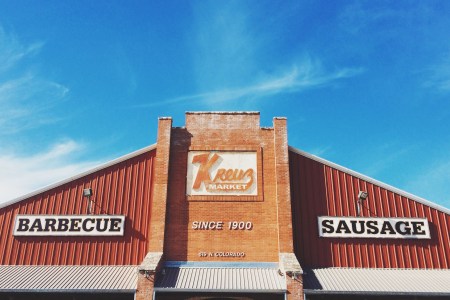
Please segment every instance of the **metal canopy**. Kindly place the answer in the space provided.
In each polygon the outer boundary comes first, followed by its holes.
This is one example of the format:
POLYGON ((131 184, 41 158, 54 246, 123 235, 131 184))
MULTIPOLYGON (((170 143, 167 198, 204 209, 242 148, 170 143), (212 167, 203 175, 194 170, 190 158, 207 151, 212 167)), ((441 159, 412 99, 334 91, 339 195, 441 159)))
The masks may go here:
POLYGON ((160 292, 235 292, 244 293, 248 292, 269 293, 286 293, 286 281, 284 276, 277 268, 257 267, 248 267, 237 265, 228 265, 224 264, 220 266, 189 266, 169 267, 166 265, 161 273, 160 273, 155 286, 155 291, 160 292))
POLYGON ((36 266, 0 265, 0 292, 90 292, 133 293, 136 291, 138 271, 136 266, 36 266))
POLYGON ((450 270, 430 269, 369 269, 335 268, 317 269, 307 270, 304 275, 304 284, 305 294, 367 294, 392 295, 396 294, 401 295, 431 295, 435 296, 444 295, 450 295, 450 270))

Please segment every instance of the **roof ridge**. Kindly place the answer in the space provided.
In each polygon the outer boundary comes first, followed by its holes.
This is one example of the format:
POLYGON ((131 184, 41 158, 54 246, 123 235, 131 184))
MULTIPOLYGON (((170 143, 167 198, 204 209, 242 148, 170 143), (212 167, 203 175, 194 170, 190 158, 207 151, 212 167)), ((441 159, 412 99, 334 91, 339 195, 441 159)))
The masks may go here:
POLYGON ((150 151, 156 148, 156 143, 119 157, 115 159, 108 161, 97 166, 72 176, 37 189, 26 194, 5 202, 0 203, 0 209, 6 207, 24 200, 62 185, 72 181, 91 174, 98 171, 114 165, 129 159, 150 151))
POLYGON ((445 213, 450 215, 450 209, 410 193, 403 190, 395 187, 353 170, 319 157, 299 149, 291 146, 289 146, 289 150, 293 152, 301 155, 331 167, 352 175, 361 179, 389 190, 403 196, 445 213))

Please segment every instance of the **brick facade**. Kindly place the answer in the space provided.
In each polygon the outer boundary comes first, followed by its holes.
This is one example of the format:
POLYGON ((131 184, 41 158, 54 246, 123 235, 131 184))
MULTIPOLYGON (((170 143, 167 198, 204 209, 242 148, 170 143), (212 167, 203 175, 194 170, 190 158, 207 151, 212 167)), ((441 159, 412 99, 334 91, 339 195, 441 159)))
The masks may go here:
MULTIPOLYGON (((292 222, 290 202, 289 171, 286 118, 275 118, 273 128, 260 128, 260 114, 254 112, 236 113, 200 113, 186 113, 186 127, 171 127, 171 119, 161 119, 159 125, 156 164, 158 177, 155 181, 155 187, 150 229, 149 251, 161 251, 160 239, 164 238, 164 261, 219 262, 279 262, 279 252, 293 253, 292 222), (257 195, 240 195, 188 196, 186 192, 188 160, 188 151, 200 151, 208 156, 210 151, 220 151, 217 153, 252 153, 256 154, 257 195), (224 222, 222 230, 195 230, 192 224, 196 222, 224 222), (253 223, 251 230, 230 230, 227 225, 232 221, 253 223), (242 257, 219 257, 214 254, 223 252, 243 253, 242 257)), ((287 299, 298 299, 302 293, 301 274, 295 280, 292 275, 287 276, 289 290, 287 299)), ((137 299, 149 299, 151 292, 151 278, 140 275, 137 294, 137 299)))
POLYGON ((154 299, 154 290, 155 278, 155 274, 147 275, 143 274, 139 274, 138 277, 137 288, 135 296, 135 300, 145 300, 154 299))
POLYGON ((200 252, 212 253, 225 251, 246 253, 237 261, 264 262, 277 262, 280 248, 285 252, 293 252, 289 183, 289 169, 287 149, 286 120, 274 119, 275 128, 260 128, 259 113, 186 113, 186 126, 182 128, 172 128, 172 138, 170 150, 168 205, 164 251, 165 259, 171 261, 232 261, 236 259, 212 257, 199 257, 200 252), (198 201, 189 199, 186 195, 186 173, 188 152, 195 150, 209 151, 209 150, 230 152, 253 151, 257 153, 258 169, 260 173, 258 184, 260 194, 254 198, 243 196, 204 196, 198 201), (253 230, 194 230, 191 223, 195 221, 222 221, 227 226, 228 222, 234 221, 253 222, 253 230))
MULTIPOLYGON (((299 150, 288 147, 286 118, 273 118, 273 127, 261 128, 259 112, 186 112, 185 127, 173 127, 171 118, 159 118, 157 143, 14 200, 0 207, 0 266, 4 277, 0 282, 0 298, 21 298, 22 293, 33 298, 68 296, 89 286, 89 290, 82 298, 91 299, 103 296, 106 289, 114 299, 179 299, 205 299, 222 296, 237 299, 287 299, 320 298, 336 288, 323 285, 328 275, 317 270, 327 269, 341 272, 353 269, 391 273, 393 269, 418 269, 416 277, 433 268, 445 275, 450 266, 449 210, 368 177, 299 150), (362 208, 361 217, 385 218, 426 219, 430 226, 430 235, 425 239, 359 237, 340 238, 323 236, 317 222, 322 216, 345 218, 357 216, 356 201, 361 190, 369 195, 362 208), (125 221, 123 235, 63 235, 49 223, 45 226, 37 222, 26 235, 15 233, 18 217, 69 216, 86 216, 89 203, 94 203, 93 215, 122 215, 125 221), (76 286, 51 279, 57 269, 65 274, 76 269, 78 273, 67 277, 76 281, 76 286), (114 277, 107 279, 98 276, 93 289, 87 273, 99 270, 114 277), (112 266, 126 266, 130 272, 125 275, 110 271, 112 266), (87 199, 83 193, 87 188, 93 192, 87 199), (52 235, 39 235, 42 230, 52 235), (244 228, 231 228, 238 224, 244 228)), ((435 288, 424 287, 419 291, 425 295, 442 295, 439 288, 450 286, 444 283, 435 288)), ((348 297, 354 288, 351 281, 342 291, 342 297, 348 297)), ((423 281, 404 277, 413 283, 423 281)), ((81 230, 74 225, 73 232, 81 230)), ((400 293, 410 294, 407 289, 400 293)))

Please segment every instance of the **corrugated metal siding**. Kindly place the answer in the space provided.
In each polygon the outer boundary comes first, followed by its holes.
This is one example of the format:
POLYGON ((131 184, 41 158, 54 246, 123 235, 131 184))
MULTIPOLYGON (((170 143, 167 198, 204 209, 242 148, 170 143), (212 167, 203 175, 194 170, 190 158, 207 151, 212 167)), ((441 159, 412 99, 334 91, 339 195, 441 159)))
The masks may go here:
POLYGON ((148 151, 69 182, 0 209, 0 265, 138 265, 146 255, 150 212, 153 188, 155 148, 148 151), (82 195, 83 189, 91 186, 93 190, 92 200, 96 203, 95 214, 113 214, 126 216, 125 233, 124 237, 16 237, 12 235, 14 221, 16 214, 54 214, 59 215, 86 214, 88 202, 82 195))
POLYGON ((47 291, 82 292, 93 292, 97 291, 102 292, 108 291, 121 292, 134 292, 136 289, 138 273, 136 266, 0 266, 0 292, 14 291, 15 292, 27 292, 37 290, 41 292, 47 291))
POLYGON ((286 291, 286 284, 285 277, 278 274, 278 269, 262 268, 190 268, 165 268, 165 275, 160 275, 154 290, 167 292, 174 291, 227 291, 231 292, 242 291, 250 291, 257 290, 261 292, 282 292, 286 291))
POLYGON ((405 294, 450 295, 450 270, 428 270, 406 269, 354 269, 332 268, 308 270, 304 276, 304 285, 305 293, 355 293, 394 294, 405 294))
POLYGON ((292 206, 293 212, 295 252, 302 266, 317 267, 394 268, 430 268, 443 269, 450 268, 450 241, 449 237, 450 215, 400 194, 344 171, 290 150, 290 171, 292 206), (355 239, 319 238, 317 216, 356 216, 356 201, 359 190, 366 190, 369 194, 368 201, 364 201, 368 209, 363 209, 363 216, 394 217, 414 217, 427 218, 430 224, 431 240, 369 239, 355 239))

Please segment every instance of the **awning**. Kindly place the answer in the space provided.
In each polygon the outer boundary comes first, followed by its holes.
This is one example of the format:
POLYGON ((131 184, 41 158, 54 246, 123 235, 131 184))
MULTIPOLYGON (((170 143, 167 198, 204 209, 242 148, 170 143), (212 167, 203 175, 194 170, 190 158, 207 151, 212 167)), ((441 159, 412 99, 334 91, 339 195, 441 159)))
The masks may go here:
POLYGON ((284 275, 278 271, 278 264, 266 263, 233 263, 229 264, 225 263, 184 263, 180 264, 172 263, 167 263, 159 274, 155 287, 155 292, 231 292, 248 293, 252 292, 265 293, 286 293, 286 281, 284 275))
POLYGON ((107 292, 116 293, 134 293, 136 290, 138 271, 136 266, 20 266, 2 265, 0 268, 0 292, 74 292, 78 293, 82 292, 91 293, 99 292, 103 293, 107 292))
POLYGON ((367 269, 345 268, 324 268, 322 269, 315 269, 305 270, 304 277, 304 289, 305 294, 351 294, 396 295, 424 295, 443 296, 450 295, 450 270, 426 269, 367 269))

